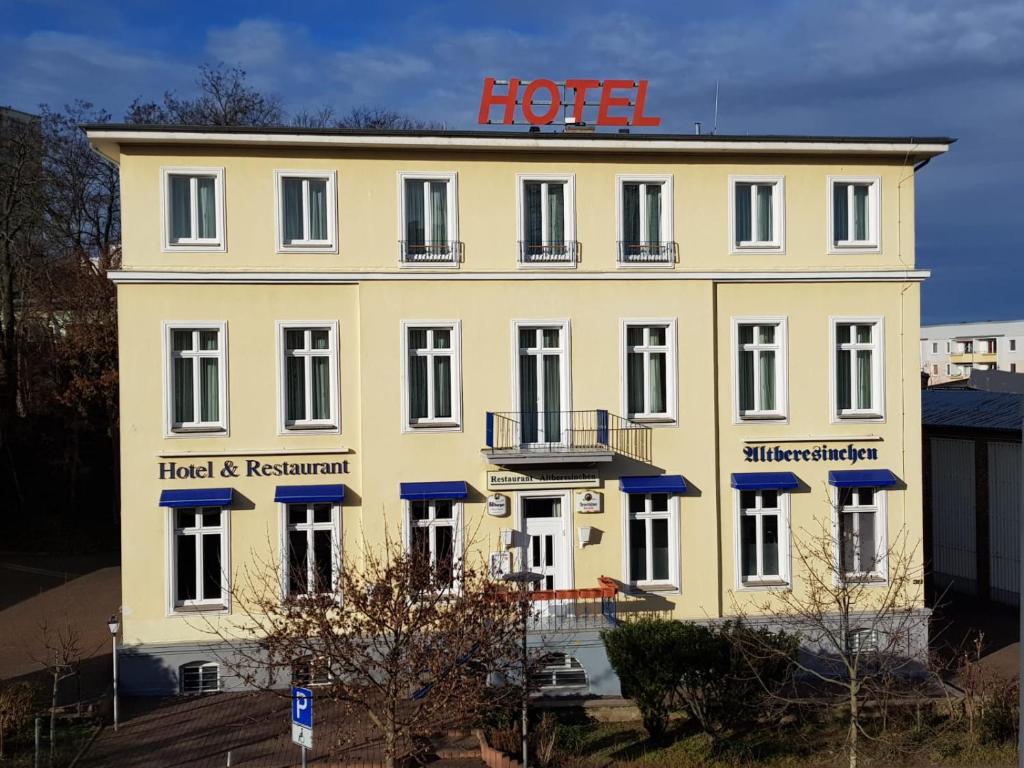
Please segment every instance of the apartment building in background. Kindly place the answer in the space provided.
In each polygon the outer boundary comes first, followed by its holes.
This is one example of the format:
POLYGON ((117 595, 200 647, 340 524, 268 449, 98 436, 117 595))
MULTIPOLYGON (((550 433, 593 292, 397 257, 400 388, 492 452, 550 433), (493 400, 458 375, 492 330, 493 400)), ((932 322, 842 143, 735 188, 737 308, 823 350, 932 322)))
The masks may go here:
POLYGON ((941 383, 970 376, 972 370, 1016 372, 1024 373, 1024 320, 1012 321, 990 321, 921 326, 921 371, 928 374, 928 385, 941 383))
POLYGON ((525 568, 539 573, 537 641, 554 651, 544 688, 557 692, 617 694, 598 630, 642 612, 710 622, 744 610, 770 623, 772 594, 805 585, 791 548, 796 533, 831 517, 844 542, 837 555, 847 576, 887 584, 886 546, 897 534, 922 538, 919 285, 929 274, 914 267, 914 165, 948 151, 949 139, 426 131, 401 132, 87 125, 93 147, 121 166, 124 268, 116 273, 121 369, 123 686, 132 693, 199 692, 240 686, 208 628, 234 619, 230 585, 260 558, 282 563, 282 596, 332 588, 341 565, 391 536, 456 580, 460 561, 483 558, 496 575, 525 568))

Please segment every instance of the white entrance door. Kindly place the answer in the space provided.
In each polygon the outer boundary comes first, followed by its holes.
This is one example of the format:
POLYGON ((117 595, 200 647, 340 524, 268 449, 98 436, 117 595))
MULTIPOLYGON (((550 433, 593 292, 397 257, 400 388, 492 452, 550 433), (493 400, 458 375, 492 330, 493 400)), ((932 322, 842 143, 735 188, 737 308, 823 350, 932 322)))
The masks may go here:
POLYGON ((525 497, 521 498, 524 539, 523 561, 527 570, 541 574, 542 578, 534 589, 546 590, 566 588, 568 584, 562 496, 552 497, 525 497))

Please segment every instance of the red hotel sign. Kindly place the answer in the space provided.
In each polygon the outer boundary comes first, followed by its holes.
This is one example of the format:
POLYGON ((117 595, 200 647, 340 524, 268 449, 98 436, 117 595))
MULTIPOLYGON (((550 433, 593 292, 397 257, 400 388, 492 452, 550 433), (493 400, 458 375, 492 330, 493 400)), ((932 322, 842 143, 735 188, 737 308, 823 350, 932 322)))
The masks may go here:
POLYGON ((564 86, 551 80, 542 79, 527 81, 520 98, 521 80, 509 78, 505 93, 495 93, 496 79, 485 78, 482 92, 478 122, 482 124, 491 124, 490 114, 494 108, 501 108, 501 119, 494 122, 507 125, 516 123, 516 107, 520 105, 523 119, 531 125, 546 125, 555 121, 563 107, 562 98, 564 92, 566 106, 572 106, 572 119, 565 122, 582 123, 585 106, 598 106, 596 125, 652 127, 660 126, 660 118, 644 115, 648 81, 579 79, 566 79, 564 86), (589 91, 600 91, 599 101, 586 101, 589 91), (632 109, 631 114, 623 112, 632 109))

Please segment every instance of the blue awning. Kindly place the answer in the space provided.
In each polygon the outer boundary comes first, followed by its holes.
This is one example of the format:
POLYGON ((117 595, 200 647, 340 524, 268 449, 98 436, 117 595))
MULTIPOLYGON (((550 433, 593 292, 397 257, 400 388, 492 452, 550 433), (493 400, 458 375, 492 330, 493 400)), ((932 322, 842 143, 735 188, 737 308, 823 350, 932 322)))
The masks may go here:
POLYGON ((173 508, 192 507, 226 507, 231 504, 233 493, 233 488, 196 488, 194 489, 185 489, 163 490, 160 497, 160 506, 173 508))
POLYGON ((761 472, 757 473, 733 473, 731 479, 731 487, 740 490, 789 490, 797 488, 799 484, 795 474, 788 472, 761 472))
POLYGON ((461 500, 468 497, 468 487, 465 481, 439 481, 437 482, 416 482, 400 483, 400 497, 405 500, 421 500, 440 499, 461 500))
POLYGON ((629 494, 667 493, 685 493, 687 489, 686 483, 681 475, 658 475, 654 476, 628 476, 620 477, 620 490, 629 494))
POLYGON ((340 484, 327 484, 323 485, 277 486, 274 498, 275 502, 290 503, 337 503, 342 501, 344 497, 344 486, 340 484))
POLYGON ((829 472, 829 482, 832 486, 840 488, 859 487, 890 487, 897 484, 897 479, 892 471, 885 469, 872 469, 868 470, 834 470, 829 472))

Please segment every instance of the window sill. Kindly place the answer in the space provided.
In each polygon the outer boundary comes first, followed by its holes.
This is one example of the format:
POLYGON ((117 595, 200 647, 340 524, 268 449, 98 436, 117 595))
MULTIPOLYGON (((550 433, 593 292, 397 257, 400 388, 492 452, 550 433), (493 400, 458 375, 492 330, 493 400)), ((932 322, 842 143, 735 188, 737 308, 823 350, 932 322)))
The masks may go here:
POLYGON ((284 434, 311 432, 316 432, 339 431, 339 427, 335 424, 286 424, 284 427, 284 434))
POLYGON ((739 587, 740 591, 764 591, 785 590, 791 587, 789 582, 782 580, 775 581, 767 580, 759 581, 741 582, 739 587))
POLYGON ((786 414, 774 412, 766 413, 742 413, 738 415, 739 423, 753 423, 771 421, 783 421, 787 419, 786 414))
POLYGON ((680 589, 677 585, 671 584, 651 584, 640 582, 630 584, 629 589, 632 594, 646 594, 650 593, 657 594, 680 594, 680 589))
POLYGON ((731 249, 733 255, 750 253, 751 254, 759 254, 772 253, 779 254, 784 253, 784 245, 775 243, 745 243, 741 244, 733 243, 731 249))
POLYGON ((315 253, 338 254, 338 248, 335 243, 321 243, 309 242, 311 243, 279 244, 276 253, 315 253))
POLYGON ((442 431, 449 431, 461 429, 461 423, 454 421, 447 422, 439 421, 432 421, 430 422, 411 422, 406 425, 408 431, 429 431, 433 430, 442 431))
POLYGON ((836 255, 866 253, 877 253, 881 251, 879 243, 866 242, 832 243, 827 252, 831 255, 836 255))
POLYGON ((844 575, 842 583, 856 585, 873 586, 882 586, 887 584, 887 579, 879 574, 851 574, 849 575, 844 575))
POLYGON ((630 415, 628 417, 630 421, 655 426, 673 426, 677 425, 678 421, 675 417, 669 416, 644 416, 630 415))
POLYGON ((194 605, 175 605, 170 613, 171 616, 187 616, 199 614, 230 614, 230 609, 225 603, 211 603, 210 604, 194 605))
POLYGON ((839 421, 855 421, 859 420, 863 421, 868 420, 881 420, 884 418, 883 414, 876 412, 840 412, 835 415, 835 419, 839 421))
POLYGON ((164 244, 163 249, 166 252, 170 252, 223 251, 227 250, 223 242, 209 242, 197 241, 195 242, 169 242, 164 244))
POLYGON ((177 435, 200 434, 215 434, 226 433, 227 429, 222 425, 214 426, 184 426, 172 427, 169 434, 177 435))

